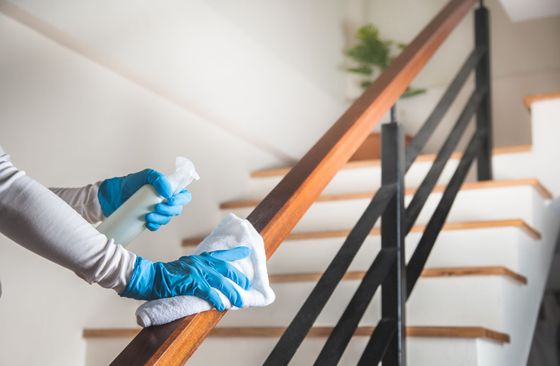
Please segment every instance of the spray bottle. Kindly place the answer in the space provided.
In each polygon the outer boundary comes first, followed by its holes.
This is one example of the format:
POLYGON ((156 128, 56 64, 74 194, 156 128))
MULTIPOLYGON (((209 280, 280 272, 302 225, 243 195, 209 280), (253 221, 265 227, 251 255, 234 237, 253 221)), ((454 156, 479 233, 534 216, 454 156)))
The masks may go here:
MULTIPOLYGON (((152 185, 145 185, 136 192, 115 211, 98 226, 97 230, 104 234, 109 238, 113 238, 117 243, 126 246, 142 233, 146 229, 144 216, 148 213, 153 210, 154 206, 165 199, 157 194, 152 185)), ((182 157, 176 157, 176 168, 174 172, 168 176, 173 192, 177 193, 186 187, 194 181, 200 178, 196 171, 193 163, 189 159, 182 157)))

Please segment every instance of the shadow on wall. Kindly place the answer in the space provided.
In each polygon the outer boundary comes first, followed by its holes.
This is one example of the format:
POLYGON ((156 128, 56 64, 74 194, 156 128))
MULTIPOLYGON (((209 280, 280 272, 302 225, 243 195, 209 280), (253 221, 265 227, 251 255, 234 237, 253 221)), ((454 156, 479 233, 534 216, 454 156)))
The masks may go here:
MULTIPOLYGON (((550 272, 547 288, 543 297, 536 326, 527 366, 555 366, 560 365, 560 290, 554 288, 552 277, 559 275, 560 267, 557 261, 553 261, 550 272)), ((550 205, 560 214, 560 199, 556 198, 550 205)), ((556 241, 556 251, 555 255, 558 259, 560 248, 560 232, 556 241)))

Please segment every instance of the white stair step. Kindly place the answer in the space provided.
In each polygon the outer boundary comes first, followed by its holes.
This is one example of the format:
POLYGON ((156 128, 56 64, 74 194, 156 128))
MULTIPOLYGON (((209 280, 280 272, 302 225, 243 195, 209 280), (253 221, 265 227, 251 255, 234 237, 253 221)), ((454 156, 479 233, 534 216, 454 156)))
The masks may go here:
MULTIPOLYGON (((446 327, 408 327, 407 332, 408 363, 415 366, 441 365, 452 366, 486 366, 503 364, 503 349, 508 346, 509 335, 481 327, 463 327, 450 326, 446 327)), ((242 365, 258 365, 262 364, 276 343, 279 335, 285 330, 280 327, 261 327, 259 328, 218 328, 200 347, 189 360, 188 365, 216 365, 225 364, 233 366, 242 365)), ((108 365, 138 330, 132 329, 85 330, 83 335, 87 339, 86 366, 108 365)), ((331 327, 319 327, 312 330, 309 337, 304 341, 290 364, 295 365, 308 365, 313 363, 331 330, 331 327)), ((358 328, 356 335, 349 344, 339 364, 344 365, 355 365, 362 353, 373 329, 369 326, 358 328)))
MULTIPOLYGON (((483 326, 508 333, 512 330, 507 322, 512 316, 520 313, 518 306, 513 302, 517 299, 516 292, 522 292, 526 286, 526 278, 503 267, 487 267, 483 268, 464 268, 430 269, 421 277, 407 305, 407 324, 428 324, 442 326, 449 324, 464 326, 483 326)), ((281 326, 289 323, 301 307, 315 285, 319 275, 311 274, 296 275, 292 274, 285 276, 284 280, 290 282, 277 282, 278 278, 273 276, 271 285, 277 294, 277 300, 266 308, 255 308, 229 312, 221 322, 222 326, 258 326, 264 324, 275 326, 281 326)), ((361 280, 363 272, 353 272, 340 283, 314 325, 333 325, 338 321, 361 280)), ((380 294, 376 293, 360 324, 375 324, 380 318, 380 294)))
MULTIPOLYGON (((522 179, 518 180, 508 180, 465 183, 458 194, 447 221, 474 221, 495 220, 514 217, 519 217, 538 230, 541 220, 540 214, 546 200, 552 198, 549 192, 535 179, 522 179)), ((330 229, 328 230, 346 229, 353 226, 370 202, 372 192, 352 193, 327 197, 319 200, 310 208, 296 227, 294 231, 304 231, 330 229)), ((424 208, 417 221, 418 224, 426 224, 431 215, 441 198, 443 187, 439 186, 429 197, 424 208)), ((252 210, 255 202, 236 201, 228 203, 224 208, 237 214, 242 217, 247 216, 252 210)), ((409 191, 406 200, 406 205, 410 202, 413 192, 409 191)))
MULTIPOLYGON (((479 228, 456 230, 445 230, 440 233, 433 250, 428 260, 427 267, 489 266, 494 265, 504 266, 518 272, 523 273, 532 264, 527 261, 534 246, 540 245, 540 241, 534 236, 529 236, 520 226, 512 225, 511 226, 479 228)), ((283 243, 269 261, 268 266, 270 274, 295 272, 304 270, 310 272, 323 271, 335 255, 343 242, 345 238, 332 238, 301 240, 289 240, 283 243)), ((370 235, 360 249, 351 265, 350 270, 366 270, 379 250, 381 245, 379 235, 370 235)), ((421 239, 422 232, 414 232, 407 236, 405 245, 407 262, 421 239)), ((518 220, 512 220, 513 224, 518 220)))
MULTIPOLYGON (((519 273, 525 273, 530 266, 531 251, 540 244, 541 234, 520 219, 482 221, 447 223, 439 236, 426 266, 434 267, 490 266, 494 265, 507 267, 519 273)), ((297 272, 304 270, 308 272, 319 272, 325 269, 337 252, 348 234, 349 230, 301 232, 291 234, 270 259, 268 263, 269 274, 297 272)), ((360 249, 350 267, 350 271, 367 270, 380 248, 379 228, 374 228, 360 249)), ((406 238, 406 259, 409 260, 421 237, 424 227, 417 224, 406 238)), ((184 246, 192 248, 203 239, 195 238, 182 241, 184 246)))
MULTIPOLYGON (((338 173, 324 190, 324 194, 334 194, 351 191, 365 191, 379 189, 381 179, 380 160, 351 161, 342 169, 338 173)), ((493 161, 494 179, 515 179, 532 176, 531 163, 531 144, 498 148, 494 148, 493 161)), ((248 197, 264 196, 270 192, 289 170, 289 166, 275 169, 266 169, 253 172, 247 189, 248 197)), ((407 187, 418 187, 431 167, 436 154, 424 154, 419 156, 406 175, 405 179, 407 187)), ((447 183, 458 165, 461 153, 457 152, 453 154, 445 168, 440 179, 440 183, 447 183)))

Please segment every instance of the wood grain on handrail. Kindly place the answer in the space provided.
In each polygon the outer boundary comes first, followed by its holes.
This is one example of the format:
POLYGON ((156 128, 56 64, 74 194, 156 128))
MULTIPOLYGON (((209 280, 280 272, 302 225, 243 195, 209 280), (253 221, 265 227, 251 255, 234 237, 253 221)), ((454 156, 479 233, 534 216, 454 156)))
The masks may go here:
MULTIPOLYGON (((364 141, 381 118, 394 104, 451 32, 475 4, 478 0, 451 0, 365 92, 339 119, 254 210, 248 218, 264 239, 267 258, 272 255, 340 168, 346 163, 364 141)), ((208 311, 161 326, 148 328, 141 331, 113 362, 112 365, 182 365, 192 354, 225 314, 215 311, 208 311)))

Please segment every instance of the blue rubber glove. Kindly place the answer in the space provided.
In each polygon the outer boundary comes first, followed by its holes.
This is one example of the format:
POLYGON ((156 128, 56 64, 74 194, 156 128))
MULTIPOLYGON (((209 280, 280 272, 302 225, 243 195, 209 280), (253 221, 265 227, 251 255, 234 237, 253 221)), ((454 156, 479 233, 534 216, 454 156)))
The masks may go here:
POLYGON ((184 189, 174 195, 170 183, 165 175, 153 169, 145 169, 145 170, 122 177, 117 177, 105 180, 100 185, 98 193, 98 198, 103 213, 105 217, 109 216, 127 200, 139 189, 146 184, 152 185, 157 193, 165 199, 162 203, 156 205, 153 212, 148 213, 145 217, 147 228, 152 231, 156 231, 163 225, 169 223, 172 217, 180 215, 184 205, 188 204, 191 200, 191 194, 188 190, 184 189))
POLYGON ((252 250, 244 245, 233 249, 204 252, 200 255, 184 256, 175 261, 167 263, 149 261, 137 255, 137 257, 131 278, 121 296, 142 300, 150 300, 185 295, 197 296, 207 301, 220 311, 224 311, 224 305, 215 289, 220 291, 229 299, 230 303, 237 307, 243 307, 243 299, 229 279, 244 289, 249 289, 251 284, 247 277, 228 262, 239 260, 248 257, 252 250))

